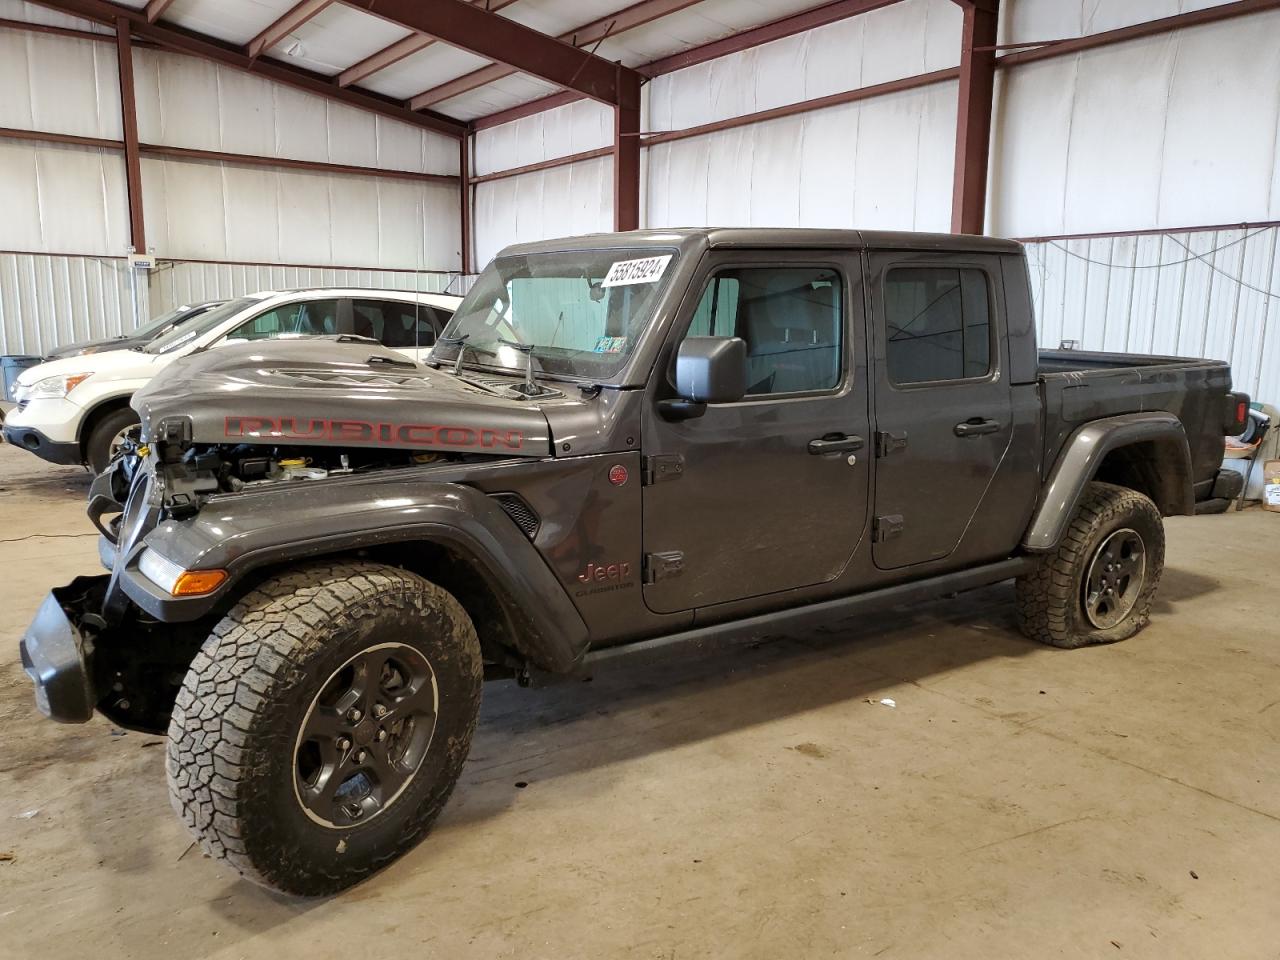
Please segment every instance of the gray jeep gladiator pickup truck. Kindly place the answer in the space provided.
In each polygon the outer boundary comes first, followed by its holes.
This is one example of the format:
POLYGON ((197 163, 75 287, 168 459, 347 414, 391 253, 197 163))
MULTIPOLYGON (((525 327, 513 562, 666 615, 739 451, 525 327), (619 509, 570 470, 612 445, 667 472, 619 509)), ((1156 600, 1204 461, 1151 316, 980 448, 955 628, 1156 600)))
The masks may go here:
POLYGON ((301 895, 325 895, 357 882, 419 841, 446 802, 469 749, 485 679, 582 673, 627 654, 665 652, 931 598, 1015 578, 1019 622, 1029 637, 1063 648, 1125 639, 1146 625, 1164 561, 1162 516, 1193 513, 1198 501, 1235 494, 1238 474, 1219 474, 1225 435, 1240 431, 1247 398, 1232 392, 1228 365, 1215 361, 1072 352, 1037 353, 1026 262, 1018 243, 979 237, 821 230, 697 229, 602 235, 508 247, 483 271, 424 366, 361 338, 255 343, 205 351, 177 363, 135 396, 144 438, 94 481, 89 507, 108 572, 51 591, 21 643, 40 709, 57 721, 84 722, 97 710, 123 727, 168 734, 167 774, 173 805, 207 851, 259 883, 301 895))

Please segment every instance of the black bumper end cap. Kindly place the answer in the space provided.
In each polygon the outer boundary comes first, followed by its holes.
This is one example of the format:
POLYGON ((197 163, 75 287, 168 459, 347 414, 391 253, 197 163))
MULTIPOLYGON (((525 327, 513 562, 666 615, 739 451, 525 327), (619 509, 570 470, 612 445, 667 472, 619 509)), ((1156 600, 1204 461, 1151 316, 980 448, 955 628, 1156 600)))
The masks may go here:
POLYGON ((29 452, 49 462, 61 465, 80 465, 84 462, 80 444, 76 442, 54 442, 39 431, 28 427, 13 426, 6 424, 2 429, 4 439, 6 443, 29 452))
POLYGON ((62 723, 85 723, 93 717, 94 699, 82 648, 80 633, 67 617, 56 597, 51 592, 45 599, 19 645, 23 669, 34 684, 37 709, 46 717, 62 723))

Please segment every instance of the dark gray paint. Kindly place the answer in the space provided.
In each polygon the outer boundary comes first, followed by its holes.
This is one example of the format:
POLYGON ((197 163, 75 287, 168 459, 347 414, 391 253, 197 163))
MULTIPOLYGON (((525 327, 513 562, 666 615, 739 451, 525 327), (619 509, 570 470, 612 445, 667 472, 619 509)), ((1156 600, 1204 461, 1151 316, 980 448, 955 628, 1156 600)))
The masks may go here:
POLYGON ((210 498, 194 518, 154 523, 157 501, 136 490, 107 602, 110 623, 123 623, 125 598, 166 624, 216 615, 257 571, 327 553, 383 550, 422 541, 445 544, 509 599, 513 653, 535 667, 561 671, 579 662, 588 646, 596 649, 720 625, 750 626, 779 611, 838 609, 850 599, 916 583, 924 593, 956 580, 1024 569, 1027 549, 1051 549, 1105 449, 1131 451, 1133 441, 1150 445, 1138 465, 1158 476, 1157 500, 1166 513, 1186 512, 1196 490, 1211 488, 1221 457, 1229 368, 1215 361, 1036 351, 1027 277, 1018 244, 985 238, 825 230, 681 230, 588 237, 511 247, 507 253, 645 246, 679 249, 664 296, 628 364, 606 383, 547 382, 554 392, 528 401, 508 392, 522 377, 417 368, 377 345, 320 340, 263 342, 212 350, 183 360, 134 399, 153 447, 151 466, 168 453, 161 426, 189 423, 195 445, 245 441, 268 449, 286 442, 270 430, 227 438, 229 417, 328 424, 328 438, 287 438, 287 447, 347 445, 332 437, 332 423, 400 424, 520 437, 502 450, 446 440, 429 447, 480 458, 254 488, 210 498), (692 419, 674 418, 665 403, 677 398, 674 355, 711 271, 729 266, 776 264, 830 267, 843 277, 846 321, 843 379, 830 393, 761 396, 708 406, 692 419), (997 314, 997 363, 983 381, 895 388, 885 380, 880 289, 886 267, 900 263, 975 263, 987 270, 997 314), (198 602, 162 598, 136 574, 137 551, 142 541, 184 565, 229 568, 239 580, 221 595, 198 602), (532 543, 488 494, 517 493, 539 517, 532 543), (877 516, 901 517, 901 538, 874 544, 877 516), (876 459, 876 431, 907 437, 907 444, 876 459), (996 430, 963 438, 956 427, 972 418, 997 422, 996 430), (647 554, 665 558, 654 569, 683 571, 643 583, 647 554), (835 455, 820 444, 834 440, 850 446, 835 455))

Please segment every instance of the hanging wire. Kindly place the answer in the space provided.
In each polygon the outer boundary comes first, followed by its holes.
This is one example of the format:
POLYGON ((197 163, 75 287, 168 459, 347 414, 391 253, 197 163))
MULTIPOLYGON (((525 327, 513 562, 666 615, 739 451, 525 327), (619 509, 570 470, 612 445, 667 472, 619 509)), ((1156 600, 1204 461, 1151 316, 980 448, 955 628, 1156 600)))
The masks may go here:
MULTIPOLYGON (((1207 259, 1217 253, 1235 246, 1276 227, 1264 227, 1202 253, 1197 253, 1171 233, 1161 234, 1162 239, 1166 237, 1192 255, 1180 260, 1152 264, 1126 264, 1095 260, 1071 250, 1057 241, 1044 241, 1049 245, 1058 249, 1075 259, 1094 265, 1114 269, 1135 271, 1139 270, 1158 269, 1182 265, 1196 261, 1202 262, 1212 271, 1243 288, 1268 298, 1280 300, 1280 295, 1269 290, 1251 284, 1225 271, 1207 259)), ((1047 266, 1042 262, 1038 264, 1043 280, 1047 266)))
POLYGON ((1196 255, 1183 243, 1171 235, 1169 238, 1193 254, 1194 259, 1202 260, 1213 271, 1244 288, 1273 299, 1280 299, 1280 295, 1248 283, 1239 278, 1227 273, 1212 263, 1203 258, 1209 254, 1196 255))
POLYGON ((1181 260, 1151 264, 1131 265, 1095 260, 1071 250, 1066 246, 1056 241, 1046 241, 1048 245, 1055 247, 1073 258, 1091 264, 1110 268, 1130 270, 1159 269, 1186 264, 1195 260, 1199 260, 1242 243, 1253 237, 1276 227, 1264 227, 1202 253, 1198 254, 1176 239, 1172 232, 1159 235, 1174 241, 1193 255, 1181 260))

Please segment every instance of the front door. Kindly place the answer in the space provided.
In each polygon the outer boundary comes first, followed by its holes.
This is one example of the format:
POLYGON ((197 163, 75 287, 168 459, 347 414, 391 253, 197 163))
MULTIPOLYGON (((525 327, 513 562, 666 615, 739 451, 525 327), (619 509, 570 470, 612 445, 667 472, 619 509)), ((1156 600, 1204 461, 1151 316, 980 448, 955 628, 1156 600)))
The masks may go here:
POLYGON ((884 252, 869 255, 875 349, 876 484, 873 558, 877 567, 888 569, 943 559, 952 554, 964 538, 1011 441, 1012 413, 998 258, 976 256, 961 263, 950 257, 884 252))
POLYGON ((650 386, 644 430, 646 481, 643 496, 643 531, 646 556, 644 600, 654 612, 676 612, 829 582, 842 571, 864 533, 869 482, 867 386, 861 359, 865 355, 862 284, 856 255, 823 253, 783 257, 744 253, 712 255, 674 327, 669 360, 661 362, 650 386), (741 402, 708 406, 703 416, 679 422, 663 419, 656 401, 672 395, 675 347, 689 336, 738 336, 747 342, 748 394, 741 402))

